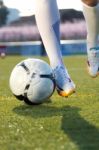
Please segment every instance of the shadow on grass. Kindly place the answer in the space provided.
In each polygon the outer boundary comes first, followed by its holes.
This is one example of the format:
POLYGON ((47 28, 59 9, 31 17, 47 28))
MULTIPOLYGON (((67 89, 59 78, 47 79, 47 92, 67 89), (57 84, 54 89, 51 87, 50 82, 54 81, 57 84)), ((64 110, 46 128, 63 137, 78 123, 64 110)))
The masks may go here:
POLYGON ((20 106, 13 109, 14 112, 20 115, 26 116, 30 116, 34 118, 40 118, 56 116, 62 116, 61 124, 61 128, 68 137, 77 145, 79 150, 98 150, 99 148, 99 129, 97 128, 82 117, 81 116, 79 113, 80 109, 76 107, 72 107, 68 106, 64 107, 54 107, 50 105, 48 105, 44 104, 46 105, 35 106, 37 107, 22 105, 24 106, 20 106))

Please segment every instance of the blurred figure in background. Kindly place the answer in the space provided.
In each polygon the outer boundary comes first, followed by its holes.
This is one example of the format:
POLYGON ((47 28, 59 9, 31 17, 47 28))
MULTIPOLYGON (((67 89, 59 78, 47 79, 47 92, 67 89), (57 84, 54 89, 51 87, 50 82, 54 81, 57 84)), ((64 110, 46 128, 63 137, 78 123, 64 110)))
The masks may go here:
MULTIPOLYGON (((2 0, 0 0, 0 27, 4 26, 5 24, 6 26, 7 18, 7 17, 9 13, 8 9, 4 4, 2 0)), ((1 58, 5 58, 6 54, 6 46, 2 45, 0 45, 0 54, 1 58)))
MULTIPOLYGON (((59 94, 59 95, 67 97, 73 93, 75 92, 75 85, 71 79, 70 75, 68 73, 67 69, 64 65, 64 63, 62 57, 60 43, 60 32, 59 28, 60 20, 59 10, 58 9, 56 0, 35 0, 36 6, 35 15, 38 28, 43 42, 48 56, 50 61, 50 64, 53 70, 55 77, 57 90, 59 94)), ((98 29, 99 23, 99 10, 98 1, 96 0, 82 0, 83 4, 83 10, 87 26, 87 34, 88 32, 87 40, 87 44, 88 62, 88 66, 90 75, 94 77, 95 75, 96 77, 98 73, 99 63, 99 51, 97 43, 98 29)))
POLYGON ((6 46, 2 46, 4 45, 0 46, 0 54, 1 58, 5 58, 6 54, 6 46))

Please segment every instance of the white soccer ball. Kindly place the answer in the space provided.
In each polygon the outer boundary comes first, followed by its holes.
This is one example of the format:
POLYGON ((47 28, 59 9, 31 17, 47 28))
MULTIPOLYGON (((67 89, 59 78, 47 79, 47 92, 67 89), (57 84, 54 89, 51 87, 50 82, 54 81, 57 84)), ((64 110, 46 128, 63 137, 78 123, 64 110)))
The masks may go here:
POLYGON ((55 84, 53 74, 53 72, 50 66, 44 61, 39 59, 35 59, 29 58, 27 59, 22 61, 15 66, 11 73, 9 82, 10 86, 10 88, 12 92, 19 100, 23 100, 28 104, 40 104, 46 101, 53 93, 55 89, 55 84))

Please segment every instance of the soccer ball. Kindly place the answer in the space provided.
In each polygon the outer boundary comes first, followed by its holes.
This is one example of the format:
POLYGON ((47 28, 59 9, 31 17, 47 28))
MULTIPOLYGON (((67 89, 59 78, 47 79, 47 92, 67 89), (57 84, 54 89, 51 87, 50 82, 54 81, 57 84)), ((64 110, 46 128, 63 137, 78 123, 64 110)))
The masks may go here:
POLYGON ((55 89, 55 83, 52 69, 51 68, 45 61, 38 59, 29 58, 22 61, 15 66, 11 73, 9 81, 10 88, 12 92, 15 96, 16 98, 20 100, 24 100, 25 102, 26 103, 31 105, 36 104, 40 104, 46 101, 53 93, 55 89))

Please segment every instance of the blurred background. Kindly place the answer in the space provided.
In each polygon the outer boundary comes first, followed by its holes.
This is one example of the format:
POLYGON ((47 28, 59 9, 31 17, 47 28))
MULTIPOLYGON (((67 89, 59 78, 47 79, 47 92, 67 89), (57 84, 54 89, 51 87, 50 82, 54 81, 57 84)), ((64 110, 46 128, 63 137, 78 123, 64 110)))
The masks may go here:
MULTIPOLYGON (((23 0, 19 1, 19 2, 15 0, 0 0, 0 50, 1 56, 6 55, 4 54, 11 55, 46 55, 46 53, 39 33, 38 29, 36 25, 34 13, 35 6, 33 2, 33 0, 31 0, 32 4, 31 2, 30 4, 30 0, 25 5, 23 0)), ((86 52, 86 26, 84 18, 82 11, 80 0, 76 0, 76 4, 70 0, 71 1, 64 0, 64 3, 59 0, 58 1, 58 5, 60 13, 61 20, 60 27, 61 44, 62 54, 64 55, 81 54, 85 54, 86 52)))

